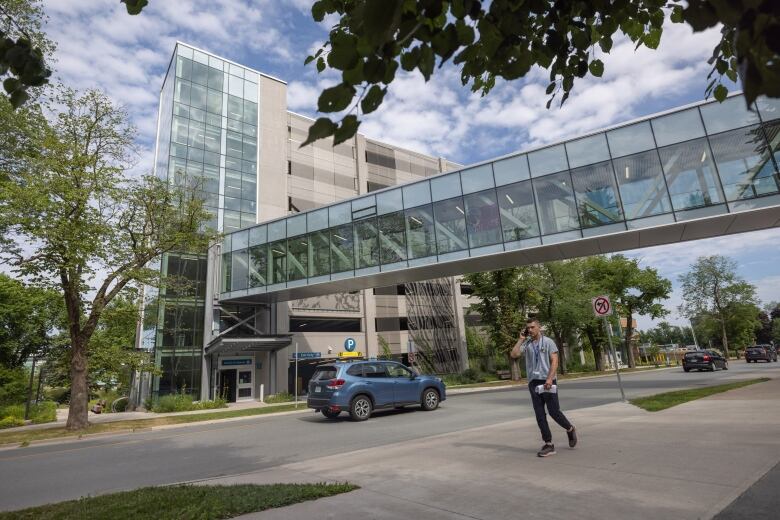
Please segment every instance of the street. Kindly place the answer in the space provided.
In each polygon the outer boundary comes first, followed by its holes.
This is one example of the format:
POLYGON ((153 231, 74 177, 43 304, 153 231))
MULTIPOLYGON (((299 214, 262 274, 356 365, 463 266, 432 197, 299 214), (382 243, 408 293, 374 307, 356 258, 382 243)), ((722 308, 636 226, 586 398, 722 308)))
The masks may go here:
MULTIPOLYGON (((173 428, 0 450, 0 508, 9 510, 74 498, 141 487, 240 474, 360 449, 372 448, 533 417, 527 390, 522 387, 450 396, 436 412, 427 413, 414 409, 379 413, 365 423, 353 423, 345 413, 337 421, 329 421, 313 411, 173 428)), ((681 368, 623 375, 627 398, 677 389, 712 385, 739 379, 780 376, 780 363, 746 364, 740 360, 731 362, 729 371, 684 373, 681 368)), ((561 406, 564 411, 582 409, 619 401, 620 397, 615 376, 595 379, 562 381, 560 385, 561 406)), ((539 437, 517 440, 530 449, 538 449, 539 437)), ((554 430, 559 442, 563 439, 560 430, 554 430)))

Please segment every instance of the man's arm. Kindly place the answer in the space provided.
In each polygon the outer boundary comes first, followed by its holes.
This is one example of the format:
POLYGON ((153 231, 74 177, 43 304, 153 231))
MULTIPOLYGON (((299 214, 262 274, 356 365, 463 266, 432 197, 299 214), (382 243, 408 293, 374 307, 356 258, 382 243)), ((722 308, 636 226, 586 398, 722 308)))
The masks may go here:
POLYGON ((510 357, 514 359, 518 358, 522 355, 523 351, 522 346, 526 338, 521 336, 513 347, 510 352, 510 357))
POLYGON ((554 379, 557 372, 558 362, 559 364, 559 359, 558 352, 554 352, 550 354, 551 361, 550 365, 550 369, 544 386, 548 391, 552 385, 554 379))

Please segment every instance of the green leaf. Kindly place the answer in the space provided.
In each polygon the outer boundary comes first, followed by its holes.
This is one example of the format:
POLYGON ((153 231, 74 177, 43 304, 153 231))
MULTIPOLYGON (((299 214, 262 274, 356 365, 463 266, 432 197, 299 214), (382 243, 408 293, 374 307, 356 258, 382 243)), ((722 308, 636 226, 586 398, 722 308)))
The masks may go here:
POLYGON ((341 70, 347 70, 355 67, 359 58, 355 47, 352 45, 342 43, 337 45, 334 41, 334 45, 329 54, 327 60, 328 64, 333 68, 341 70))
POLYGON ((129 15, 136 15, 140 13, 144 7, 148 6, 148 0, 119 0, 126 5, 126 9, 129 15))
POLYGON ((555 90, 556 84, 555 82, 551 82, 546 89, 545 93, 547 94, 545 95, 550 95, 555 90))
POLYGON ((420 58, 418 64, 418 68, 423 75, 426 81, 428 81, 432 75, 435 63, 435 56, 430 46, 424 44, 420 46, 420 58))
POLYGON ((356 66, 349 70, 345 70, 342 74, 343 81, 349 84, 354 85, 358 85, 362 83, 364 79, 363 70, 363 61, 359 60, 356 65, 356 66))
POLYGON ((29 97, 25 89, 21 88, 16 90, 11 93, 10 98, 10 103, 14 108, 18 108, 24 104, 29 98, 29 97))
POLYGON ((361 108, 363 113, 366 114, 370 113, 377 109, 381 104, 388 88, 382 88, 377 85, 373 85, 369 90, 361 102, 361 108))
POLYGON ((333 6, 331 0, 319 0, 313 4, 311 10, 313 19, 318 22, 322 22, 325 16, 328 12, 332 10, 333 6))
POLYGON ((326 65, 325 61, 323 57, 319 57, 317 60, 316 66, 318 73, 320 73, 324 71, 326 67, 326 65))
POLYGON ((381 44, 389 40, 391 37, 393 29, 400 21, 401 8, 403 4, 401 0, 365 0, 363 11, 363 26, 362 35, 368 39, 372 44, 381 44))
POLYGON ((335 130, 334 137, 334 146, 342 143, 355 136, 360 123, 355 115, 351 114, 343 118, 340 126, 335 130))
POLYGON ((651 28, 649 32, 643 37, 643 42, 645 46, 651 49, 655 49, 659 46, 662 34, 662 28, 651 28))
POLYGON ((728 69, 728 63, 722 59, 718 59, 716 62, 715 67, 718 73, 722 75, 725 74, 728 69))
POLYGON ((613 44, 613 39, 609 36, 603 36, 599 42, 599 45, 601 49, 604 53, 609 53, 611 49, 613 44))
POLYGON ((338 112, 348 107, 356 91, 352 86, 345 83, 341 83, 333 87, 324 90, 320 95, 318 101, 318 110, 321 112, 338 112))
POLYGON ((3 86, 6 92, 10 94, 22 87, 21 81, 19 79, 12 77, 6 78, 3 83, 3 86))
POLYGON ((684 23, 683 11, 683 7, 679 5, 675 5, 672 10, 670 17, 670 20, 674 23, 684 23))
POLYGON ((591 61, 588 67, 591 74, 596 77, 601 77, 604 70, 604 66, 602 61, 598 59, 594 59, 596 60, 591 61))
POLYGON ((309 128, 308 136, 304 142, 299 147, 303 147, 317 140, 333 135, 336 130, 337 126, 335 123, 328 118, 322 117, 316 120, 309 128))
POLYGON ((713 90, 713 96, 717 101, 722 102, 727 98, 728 90, 724 85, 720 84, 713 90))
POLYGON ((419 62, 420 58, 420 52, 419 47, 415 47, 404 53, 401 56, 401 67, 406 71, 410 71, 414 70, 417 66, 419 62))

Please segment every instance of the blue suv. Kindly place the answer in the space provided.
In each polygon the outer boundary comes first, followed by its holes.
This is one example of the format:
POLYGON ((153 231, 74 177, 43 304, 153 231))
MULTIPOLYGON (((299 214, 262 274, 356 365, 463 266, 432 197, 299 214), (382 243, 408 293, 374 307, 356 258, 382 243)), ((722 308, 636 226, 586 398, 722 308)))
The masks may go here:
POLYGON ((446 399, 445 386, 440 378, 427 375, 418 375, 400 363, 389 361, 360 361, 356 362, 339 362, 324 364, 318 367, 309 383, 307 406, 319 411, 327 418, 334 419, 343 411, 348 411, 353 420, 360 421, 368 419, 374 410, 386 408, 400 408, 406 405, 420 404, 423 410, 430 411, 436 409, 441 401, 446 399))

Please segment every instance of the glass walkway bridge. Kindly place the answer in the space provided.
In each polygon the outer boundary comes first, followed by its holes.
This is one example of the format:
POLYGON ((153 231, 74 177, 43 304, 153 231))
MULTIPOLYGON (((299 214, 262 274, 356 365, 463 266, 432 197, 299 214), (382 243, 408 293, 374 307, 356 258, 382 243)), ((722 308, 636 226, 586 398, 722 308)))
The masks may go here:
POLYGON ((523 153, 515 154, 272 221, 226 235, 222 244, 220 302, 274 302, 534 263, 652 246, 780 226, 780 99, 760 99, 755 110, 748 112, 741 94, 722 103, 712 102, 677 109, 523 153))

